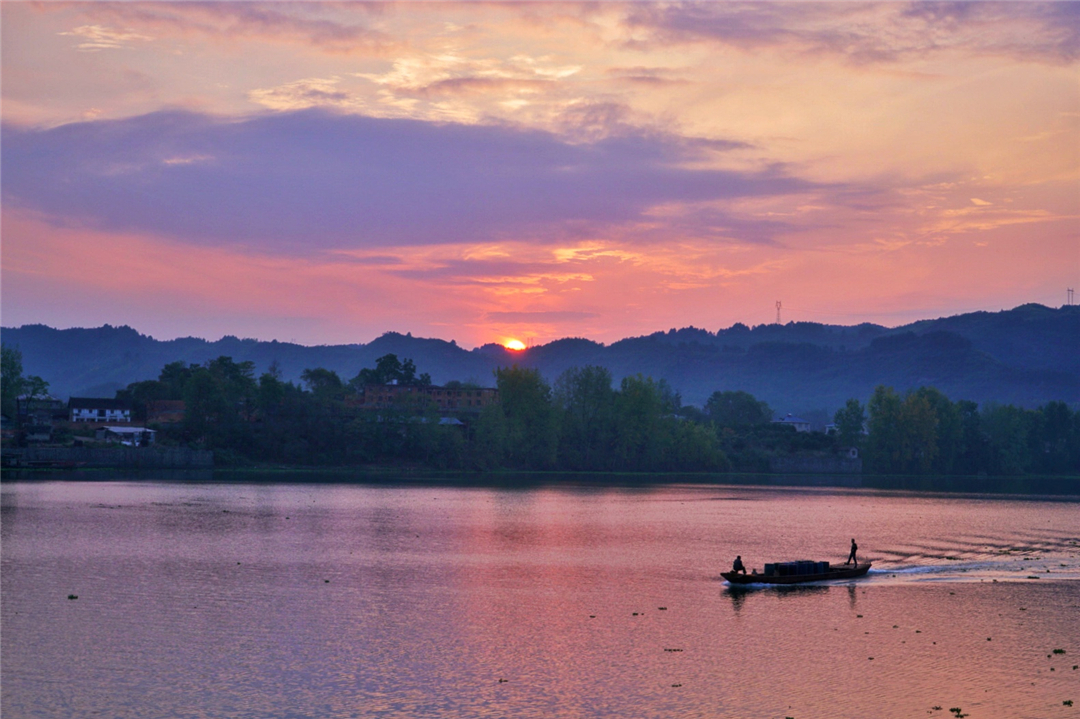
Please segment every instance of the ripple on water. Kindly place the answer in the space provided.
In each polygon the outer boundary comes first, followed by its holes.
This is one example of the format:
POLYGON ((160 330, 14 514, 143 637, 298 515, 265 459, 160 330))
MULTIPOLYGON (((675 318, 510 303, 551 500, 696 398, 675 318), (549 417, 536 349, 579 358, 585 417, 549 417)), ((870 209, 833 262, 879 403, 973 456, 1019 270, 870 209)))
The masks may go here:
POLYGON ((1068 698, 1080 674, 1071 669, 1080 653, 1076 504, 798 491, 669 487, 628 491, 516 490, 143 484, 79 487, 59 483, 5 486, 2 600, 3 715, 151 717, 604 716, 934 716, 962 706, 973 718, 1042 716, 1068 698), (736 553, 758 568, 765 562, 802 557, 841 560, 852 535, 875 566, 865 581, 824 585, 732 591, 716 578, 736 553))

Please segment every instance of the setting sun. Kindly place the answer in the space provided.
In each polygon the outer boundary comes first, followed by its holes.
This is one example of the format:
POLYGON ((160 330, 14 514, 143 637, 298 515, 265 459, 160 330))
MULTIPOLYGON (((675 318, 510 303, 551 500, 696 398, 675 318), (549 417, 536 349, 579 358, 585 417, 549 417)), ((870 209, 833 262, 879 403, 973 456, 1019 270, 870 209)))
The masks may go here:
POLYGON ((521 351, 526 349, 526 345, 521 341, 516 339, 512 339, 504 342, 504 348, 515 351, 521 351))

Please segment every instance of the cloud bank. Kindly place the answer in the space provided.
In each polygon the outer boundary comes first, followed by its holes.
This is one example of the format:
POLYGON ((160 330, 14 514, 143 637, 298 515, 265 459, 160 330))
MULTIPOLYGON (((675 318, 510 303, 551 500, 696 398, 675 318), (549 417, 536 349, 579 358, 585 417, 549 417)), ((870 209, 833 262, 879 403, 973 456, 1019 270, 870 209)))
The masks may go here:
MULTIPOLYGON (((801 193, 815 186, 776 167, 743 171, 708 169, 709 157, 738 143, 688 141, 669 135, 627 132, 588 143, 573 143, 550 133, 501 125, 467 125, 365 117, 312 109, 232 120, 189 112, 165 111, 126 119, 77 123, 49 129, 3 128, 4 206, 33 210, 62 223, 81 223, 102 230, 147 232, 198 244, 237 244, 290 252, 508 240, 558 241, 642 222, 653 208, 671 203, 690 204, 801 193)), ((774 226, 746 227, 724 222, 714 209, 694 230, 700 236, 725 236, 731 229, 753 242, 770 241, 774 226)))

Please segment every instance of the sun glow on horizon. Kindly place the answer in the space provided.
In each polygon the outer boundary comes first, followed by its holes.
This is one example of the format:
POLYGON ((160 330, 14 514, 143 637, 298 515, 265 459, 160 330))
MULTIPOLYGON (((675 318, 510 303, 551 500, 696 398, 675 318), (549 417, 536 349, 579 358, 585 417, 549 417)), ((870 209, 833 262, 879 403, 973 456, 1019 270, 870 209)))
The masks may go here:
POLYGON ((526 349, 526 345, 522 341, 515 339, 511 339, 504 342, 504 347, 509 350, 516 351, 522 351, 526 349))

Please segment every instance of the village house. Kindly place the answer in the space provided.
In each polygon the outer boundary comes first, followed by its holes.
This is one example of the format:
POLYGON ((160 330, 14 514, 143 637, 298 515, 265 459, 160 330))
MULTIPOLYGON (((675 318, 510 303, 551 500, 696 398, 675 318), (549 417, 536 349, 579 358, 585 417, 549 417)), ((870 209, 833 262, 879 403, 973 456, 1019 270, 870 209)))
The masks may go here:
POLYGON ((147 403, 146 408, 146 420, 148 424, 165 424, 182 422, 184 418, 185 408, 185 403, 181 400, 155 400, 147 403))
POLYGON ((359 393, 356 405, 362 409, 383 409, 413 401, 427 400, 433 403, 440 412, 480 412, 484 407, 498 402, 498 390, 493 388, 422 386, 393 384, 365 385, 359 393))
POLYGON ((131 423, 131 409, 129 404, 121 400, 104 398, 83 398, 71 397, 68 404, 69 420, 73 423, 126 424, 131 423))
POLYGON ((789 413, 785 417, 774 420, 772 424, 788 425, 793 426, 797 432, 811 432, 811 423, 808 421, 795 416, 789 413))
POLYGON ((133 447, 149 446, 154 443, 156 431, 142 427, 111 426, 99 428, 95 434, 96 439, 104 441, 110 441, 133 447))
POLYGON ((39 425, 51 425, 56 418, 62 420, 66 418, 63 401, 49 395, 31 395, 25 394, 16 397, 16 411, 18 422, 24 425, 32 424, 39 425))

